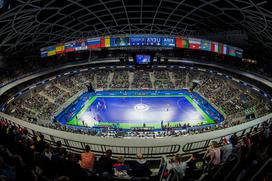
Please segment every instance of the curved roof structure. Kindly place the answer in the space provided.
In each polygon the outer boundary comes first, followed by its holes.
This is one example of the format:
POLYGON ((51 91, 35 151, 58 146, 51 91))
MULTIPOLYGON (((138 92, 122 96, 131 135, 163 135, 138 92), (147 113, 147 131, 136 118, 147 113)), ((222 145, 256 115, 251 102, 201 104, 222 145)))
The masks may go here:
POLYGON ((5 54, 8 54, 15 51, 38 48, 83 37, 118 34, 132 34, 136 33, 147 34, 159 34, 189 36, 205 36, 209 39, 220 38, 231 43, 245 47, 249 46, 241 41, 246 41, 264 49, 270 53, 272 49, 272 3, 267 0, 30 0, 0 0, 0 51, 5 54), (233 39, 225 37, 230 37, 235 34, 233 39), (220 34, 213 35, 219 32, 224 32, 220 34))

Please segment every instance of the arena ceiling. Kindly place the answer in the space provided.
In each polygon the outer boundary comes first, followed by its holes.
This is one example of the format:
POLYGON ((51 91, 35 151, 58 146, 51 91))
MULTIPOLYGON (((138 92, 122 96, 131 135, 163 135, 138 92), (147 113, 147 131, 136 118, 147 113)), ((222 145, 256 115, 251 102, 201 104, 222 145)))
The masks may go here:
POLYGON ((0 0, 0 51, 4 54, 11 54, 11 53, 37 49, 42 47, 83 37, 118 34, 159 34, 189 36, 206 37, 209 39, 215 39, 221 37, 222 41, 233 42, 234 44, 244 46, 243 48, 251 47, 265 50, 268 55, 272 50, 272 4, 270 0, 162 0, 0 0), (234 35, 235 38, 225 38, 234 35), (241 41, 248 41, 249 45, 246 43, 241 41))

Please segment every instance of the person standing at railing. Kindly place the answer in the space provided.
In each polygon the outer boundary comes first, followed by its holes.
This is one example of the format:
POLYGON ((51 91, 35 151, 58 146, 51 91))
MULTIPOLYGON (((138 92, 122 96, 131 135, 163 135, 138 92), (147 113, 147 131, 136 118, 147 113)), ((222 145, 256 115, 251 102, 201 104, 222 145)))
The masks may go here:
POLYGON ((235 153, 238 149, 238 137, 235 132, 230 138, 230 141, 232 145, 234 150, 233 150, 235 153))
POLYGON ((37 141, 35 146, 36 150, 37 151, 41 153, 44 151, 46 143, 44 139, 44 135, 41 134, 37 137, 37 141))
POLYGON ((191 157, 188 162, 187 162, 185 175, 184 180, 186 180, 190 181, 195 180, 200 177, 206 165, 204 159, 196 152, 197 153, 192 153, 191 157))
POLYGON ((222 153, 222 157, 220 158, 222 158, 222 162, 225 162, 232 153, 233 152, 233 148, 232 143, 231 145, 227 137, 224 137, 223 140, 223 146, 221 148, 222 153))
POLYGON ((210 147, 208 149, 204 157, 209 160, 208 165, 206 168, 207 171, 211 174, 216 172, 217 168, 218 168, 221 161, 221 151, 219 147, 217 142, 216 141, 212 141, 212 143, 210 147))
POLYGON ((242 139, 240 141, 239 154, 240 152, 241 162, 243 163, 245 162, 248 156, 250 149, 250 145, 249 145, 246 137, 242 137, 242 139))
POLYGON ((80 166, 84 169, 88 170, 89 171, 93 171, 93 168, 95 160, 95 155, 92 151, 91 153, 90 146, 88 145, 85 146, 85 151, 82 153, 81 154, 80 166))
POLYGON ((182 158, 180 154, 176 154, 174 158, 170 160, 167 166, 168 173, 170 174, 171 170, 173 170, 176 174, 177 172, 177 176, 179 180, 182 180, 184 178, 187 166, 187 163, 191 161, 192 157, 189 159, 185 161, 182 161, 182 158))

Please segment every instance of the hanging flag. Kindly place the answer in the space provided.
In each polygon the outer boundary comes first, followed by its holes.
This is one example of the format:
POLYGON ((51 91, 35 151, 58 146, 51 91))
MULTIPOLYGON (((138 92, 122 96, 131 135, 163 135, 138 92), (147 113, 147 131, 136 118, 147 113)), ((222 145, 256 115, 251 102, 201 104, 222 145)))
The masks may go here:
POLYGON ((203 50, 207 51, 211 51, 211 42, 207 40, 201 40, 201 44, 200 49, 203 50))
POLYGON ((47 57, 48 56, 48 52, 47 47, 42 48, 40 49, 41 57, 47 57))
POLYGON ((105 38, 104 37, 100 37, 100 47, 103 48, 105 47, 105 38))
POLYGON ((227 55, 228 51, 228 46, 225 44, 223 44, 223 51, 221 53, 225 55, 227 55))
POLYGON ((229 46, 228 55, 232 56, 236 56, 236 52, 235 47, 229 46))
POLYGON ((46 51, 42 51, 41 54, 42 59, 43 57, 47 57, 48 56, 48 52, 46 51))
POLYGON ((219 53, 219 43, 217 42, 212 42, 211 45, 211 51, 214 52, 219 53))
POLYGON ((239 48, 236 48, 236 55, 238 58, 242 58, 243 52, 243 50, 239 48))
POLYGON ((201 45, 200 39, 189 38, 189 48, 192 49, 200 49, 200 45, 201 45))
POLYGON ((84 39, 80 39, 76 41, 75 48, 76 51, 87 50, 88 48, 86 44, 86 40, 84 39))
POLYGON ((110 47, 110 36, 106 36, 104 37, 105 39, 105 47, 110 47))
POLYGON ((73 41, 69 41, 71 42, 66 42, 64 45, 64 52, 71 52, 75 51, 75 43, 77 42, 73 41))
POLYGON ((220 55, 223 50, 223 44, 222 43, 218 43, 218 53, 220 53, 220 55))
POLYGON ((179 37, 176 37, 176 47, 179 48, 189 48, 189 44, 188 39, 183 38, 179 37))
POLYGON ((50 46, 52 47, 48 47, 48 56, 51 56, 56 55, 56 47, 54 46, 50 46))
POLYGON ((56 54, 60 54, 64 53, 64 45, 62 44, 58 45, 56 47, 56 54))
POLYGON ((100 37, 95 37, 97 38, 88 38, 86 43, 89 49, 90 48, 100 48, 101 46, 101 44, 100 37))

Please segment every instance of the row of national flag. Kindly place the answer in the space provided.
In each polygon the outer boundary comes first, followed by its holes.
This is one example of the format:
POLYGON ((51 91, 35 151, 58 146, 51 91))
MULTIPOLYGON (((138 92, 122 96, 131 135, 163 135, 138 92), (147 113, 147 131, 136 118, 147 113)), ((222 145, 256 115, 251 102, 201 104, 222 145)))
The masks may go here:
POLYGON ((183 38, 177 37, 176 40, 176 47, 179 48, 187 48, 191 49, 209 51, 214 52, 220 54, 234 56, 241 58, 242 58, 242 54, 243 50, 239 48, 231 46, 221 43, 207 40, 192 38, 183 38))
POLYGON ((46 47, 41 49, 41 57, 53 56, 54 55, 66 53, 70 52, 79 51, 90 49, 105 47, 105 38, 103 37, 97 37, 95 38, 91 38, 74 41, 70 41, 62 44, 59 44, 55 46, 46 47))
MULTIPOLYGON (((41 49, 41 57, 53 56, 54 55, 65 53, 90 49, 101 48, 107 48, 113 46, 112 41, 117 38, 116 37, 104 36, 105 37, 100 37, 84 39, 73 41, 68 42, 54 46, 47 47, 41 49)), ((214 52, 219 54, 226 55, 234 56, 239 58, 243 58, 242 57, 243 50, 239 48, 227 45, 222 43, 206 40, 194 38, 175 37, 175 41, 173 41, 173 46, 177 48, 187 48, 197 50, 201 50, 214 52)), ((132 45, 124 43, 124 46, 130 46, 132 45)), ((139 34, 138 37, 140 37, 139 34)), ((122 40, 121 37, 120 40, 122 40)))

